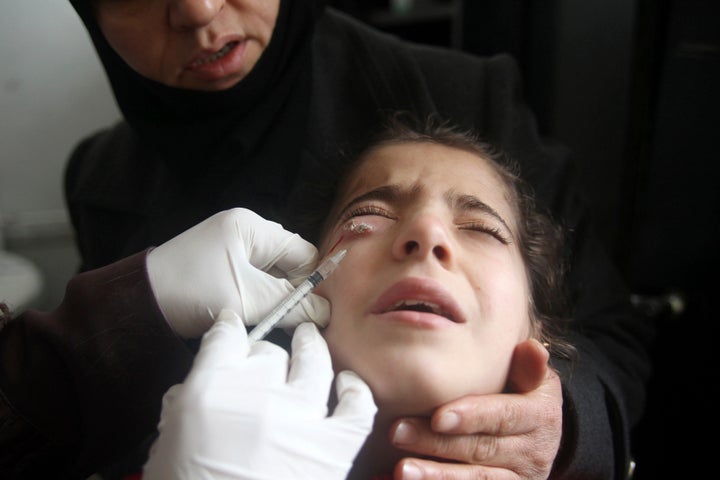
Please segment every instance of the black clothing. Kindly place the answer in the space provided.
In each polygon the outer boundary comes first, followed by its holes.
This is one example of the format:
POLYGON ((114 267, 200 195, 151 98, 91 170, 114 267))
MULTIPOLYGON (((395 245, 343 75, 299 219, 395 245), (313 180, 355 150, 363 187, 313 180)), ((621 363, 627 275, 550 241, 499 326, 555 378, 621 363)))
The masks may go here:
POLYGON ((0 479, 85 479, 103 465, 111 463, 145 439, 156 426, 160 415, 160 400, 169 387, 183 381, 192 364, 193 354, 174 334, 160 312, 149 285, 143 252, 108 267, 77 275, 69 282, 63 302, 56 310, 48 313, 29 311, 9 322, 0 332, 0 465, 0 479))
MULTIPOLYGON (((310 28, 313 42, 293 44, 294 82, 266 92, 268 104, 259 102, 245 110, 220 115, 210 123, 188 107, 184 125, 158 123, 159 111, 129 106, 138 91, 122 95, 100 47, 121 107, 130 120, 83 141, 71 157, 66 176, 67 198, 85 270, 96 269, 165 241, 219 211, 241 205, 313 240, 315 232, 303 215, 310 209, 324 208, 322 190, 338 170, 338 148, 349 149, 378 125, 386 111, 407 110, 421 117, 434 112, 472 129, 516 158, 535 190, 539 201, 571 230, 574 265, 572 281, 577 309, 575 343, 581 356, 570 377, 564 381, 564 442, 552 476, 556 478, 624 478, 628 453, 628 429, 640 417, 649 370, 645 344, 651 337, 629 307, 629 295, 594 236, 575 190, 569 155, 539 138, 533 118, 522 101, 517 68, 509 57, 480 58, 437 48, 408 44, 375 31, 328 8, 310 28), (202 143, 202 155, 180 138, 198 121, 197 141, 202 143)), ((55 399, 28 395, 21 386, 5 380, 23 372, 4 363, 0 383, 6 410, 2 417, 21 423, 17 429, 34 447, 10 449, 25 460, 51 458, 59 463, 57 469, 87 473, 153 431, 159 415, 161 393, 189 370, 191 354, 167 329, 144 279, 137 278, 133 293, 144 300, 137 305, 129 302, 136 298, 111 284, 102 284, 111 299, 95 312, 100 293, 89 299, 70 290, 64 304, 51 315, 50 327, 34 321, 39 314, 29 312, 2 331, 3 354, 39 356, 32 363, 38 391, 60 391, 60 403, 49 410, 67 418, 62 422, 45 422, 41 410, 55 399), (118 322, 123 322, 122 308, 137 321, 126 332, 103 313, 112 308, 118 322), (139 375, 119 371, 116 363, 130 359, 139 375), (104 332, 120 329, 116 339, 93 336, 99 327, 104 332), (40 342, 40 353, 10 335, 40 342), (98 382, 97 375, 106 370, 113 382, 98 382), (69 310, 67 302, 89 302, 69 310), (91 360, 90 364, 72 360, 77 356, 91 360)), ((104 269, 120 276, 129 259, 104 269)), ((292 13, 287 5, 304 3, 281 1, 281 19, 292 13)), ((196 92, 174 91, 190 103, 196 92)), ((0 430, 0 444, 5 447, 11 439, 0 430)))

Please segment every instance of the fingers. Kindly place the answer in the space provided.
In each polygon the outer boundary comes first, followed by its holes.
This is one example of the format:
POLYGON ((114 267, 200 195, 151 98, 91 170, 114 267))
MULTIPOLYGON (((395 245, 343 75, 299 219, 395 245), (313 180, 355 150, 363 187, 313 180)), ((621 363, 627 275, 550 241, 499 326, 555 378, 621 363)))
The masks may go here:
POLYGON ((311 293, 301 301, 299 305, 289 312, 287 316, 281 321, 279 326, 284 328, 296 326, 301 323, 310 321, 316 324, 320 327, 325 327, 328 325, 330 316, 330 304, 326 299, 317 295, 311 293))
POLYGON ((505 478, 505 472, 511 472, 513 476, 508 478, 546 478, 550 471, 558 446, 553 435, 546 435, 539 429, 520 435, 501 436, 477 434, 457 435, 443 435, 432 432, 426 419, 404 420, 393 433, 393 442, 396 447, 417 454, 438 459, 438 463, 432 463, 433 471, 442 468, 446 469, 446 474, 452 471, 463 471, 460 476, 427 476, 414 478, 505 478), (475 477, 466 475, 478 475, 478 472, 501 476, 475 477), (452 467, 453 463, 463 464, 464 468, 452 467))
POLYGON ((536 390, 522 394, 505 394, 468 396, 442 406, 434 414, 432 419, 418 418, 402 419, 394 425, 391 431, 391 437, 395 446, 412 453, 466 463, 498 468, 515 472, 521 478, 544 478, 549 472, 559 447, 562 430, 562 395, 559 378, 551 369, 547 369, 547 376, 536 390))
POLYGON ((260 270, 277 274, 277 276, 287 277, 294 284, 308 276, 316 265, 318 258, 317 249, 298 235, 287 231, 279 224, 265 219, 247 209, 238 208, 227 211, 227 217, 223 226, 233 232, 236 238, 243 243, 248 256, 248 260, 252 265, 260 270))
POLYGON ((432 417, 432 428, 439 433, 469 434, 482 433, 489 435, 516 435, 525 433, 529 431, 542 421, 542 413, 534 408, 531 400, 516 394, 491 394, 487 395, 470 395, 448 403, 438 408, 432 417))
POLYGON ((315 246, 303 239, 299 235, 295 234, 287 238, 287 242, 284 248, 285 255, 279 258, 275 266, 285 273, 289 281, 294 285, 298 284, 312 273, 318 262, 318 252, 315 246))
POLYGON ((288 384, 301 393, 305 399, 322 410, 323 416, 327 410, 327 402, 333 377, 333 371, 329 351, 325 341, 314 324, 305 322, 297 327, 292 339, 292 352, 288 377, 288 384))
POLYGON ((502 465, 515 462, 510 454, 516 446, 511 443, 516 439, 501 436, 478 434, 455 434, 449 435, 437 434, 431 430, 428 420, 423 418, 404 419, 396 424, 391 432, 393 443, 396 447, 418 454, 471 464, 481 464, 487 466, 502 465))
POLYGON ((287 381, 289 364, 290 360, 287 351, 278 345, 267 341, 257 341, 250 346, 250 350, 245 365, 246 373, 246 377, 261 377, 263 385, 267 387, 271 385, 284 385, 287 381))
POLYGON ((503 480, 518 480, 518 475, 512 471, 500 468, 472 465, 440 463, 429 460, 413 459, 404 459, 399 462, 394 471, 394 478, 402 480, 478 480, 482 479, 503 480))
POLYGON ((219 314, 214 325, 203 336, 200 349, 195 358, 193 370, 204 370, 235 362, 238 358, 247 356, 249 347, 246 329, 241 318, 233 310, 223 309, 219 314))
POLYGON ((333 418, 348 422, 354 425, 362 428, 368 433, 372 427, 374 418, 377 409, 371 391, 368 385, 353 372, 349 371, 344 371, 339 373, 336 379, 336 390, 338 399, 338 403, 333 414, 333 418))
POLYGON ((519 393, 532 391, 539 387, 547 375, 549 354, 546 348, 536 340, 531 339, 517 345, 514 351, 508 377, 508 390, 519 393))
POLYGON ((519 387, 516 393, 508 393, 484 395, 469 395, 448 403, 438 408, 432 416, 432 428, 439 433, 461 433, 470 434, 479 432, 495 435, 518 435, 555 421, 562 415, 562 394, 560 381, 557 375, 547 364, 548 355, 546 349, 538 342, 533 340, 519 345, 514 354, 510 370, 509 377, 519 387), (530 390, 524 390, 530 386, 535 386, 530 390), (521 371, 527 368, 528 374, 521 371))

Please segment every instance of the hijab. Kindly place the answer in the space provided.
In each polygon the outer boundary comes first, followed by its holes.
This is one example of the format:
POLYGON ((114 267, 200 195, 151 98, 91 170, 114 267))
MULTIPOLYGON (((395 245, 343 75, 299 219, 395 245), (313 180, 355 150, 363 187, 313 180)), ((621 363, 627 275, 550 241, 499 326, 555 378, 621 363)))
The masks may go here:
POLYGON ((235 86, 222 91, 207 92, 170 87, 141 76, 125 63, 103 36, 93 13, 92 0, 69 0, 85 25, 104 68, 125 121, 119 127, 131 132, 132 138, 122 135, 122 144, 98 149, 73 163, 69 203, 82 211, 73 217, 86 216, 86 212, 107 212, 100 221, 110 237, 102 241, 97 238, 98 225, 94 217, 83 225, 75 223, 81 237, 89 237, 92 246, 103 245, 99 254, 84 254, 87 268, 91 268, 162 242, 221 210, 241 206, 252 210, 264 217, 294 228, 294 216, 288 208, 302 172, 310 160, 302 147, 307 138, 312 92, 312 43, 315 27, 325 8, 325 0, 280 0, 278 16, 270 42, 251 72, 235 86), (133 218, 116 226, 116 218, 133 218))

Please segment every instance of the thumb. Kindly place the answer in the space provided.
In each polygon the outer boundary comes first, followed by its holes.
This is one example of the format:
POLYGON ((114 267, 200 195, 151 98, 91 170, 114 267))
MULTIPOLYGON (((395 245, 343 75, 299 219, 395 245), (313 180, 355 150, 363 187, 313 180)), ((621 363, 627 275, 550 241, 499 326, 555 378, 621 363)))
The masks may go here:
POLYGON ((296 308, 289 312, 285 319, 283 319, 283 326, 287 326, 304 322, 309 320, 322 328, 328 325, 331 311, 329 302, 324 298, 318 295, 311 293, 301 301, 300 308, 296 308))
POLYGON ((336 378, 336 391, 338 399, 338 404, 333 413, 333 418, 356 426, 361 429, 367 434, 371 430, 377 408, 374 402, 370 388, 362 379, 353 372, 345 370, 339 373, 336 378))
POLYGON ((229 309, 223 309, 218 316, 215 323, 208 332, 204 334, 199 351, 194 360, 192 372, 215 368, 235 362, 238 357, 245 358, 249 350, 249 344, 246 329, 241 318, 233 311, 229 309))
POLYGON ((514 393, 525 393, 536 389, 541 385, 547 374, 548 368, 549 352, 541 343, 534 339, 529 339, 517 345, 514 350, 507 382, 508 390, 514 393))

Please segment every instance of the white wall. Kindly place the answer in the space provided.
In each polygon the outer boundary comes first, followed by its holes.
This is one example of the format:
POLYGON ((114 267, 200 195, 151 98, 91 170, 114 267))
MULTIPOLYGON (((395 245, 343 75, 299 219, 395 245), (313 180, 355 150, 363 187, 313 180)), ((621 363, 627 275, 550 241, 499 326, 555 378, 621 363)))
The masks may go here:
POLYGON ((62 172, 70 151, 80 138, 97 129, 113 122, 119 115, 105 77, 85 29, 67 0, 0 0, 0 211, 5 219, 5 235, 22 234, 38 223, 63 223, 65 219, 62 191, 62 172))
MULTIPOLYGON (((75 273, 79 259, 68 222, 62 191, 63 172, 66 161, 74 145, 84 136, 115 121, 119 114, 104 74, 86 31, 67 0, 0 0, 0 254, 11 252, 30 260, 41 274, 42 289, 29 306, 40 308, 55 307, 62 297, 67 279, 75 273)), ((10 293, 0 291, 0 300, 10 301, 10 293)), ((9 278, 10 285, 18 283, 9 278)))

